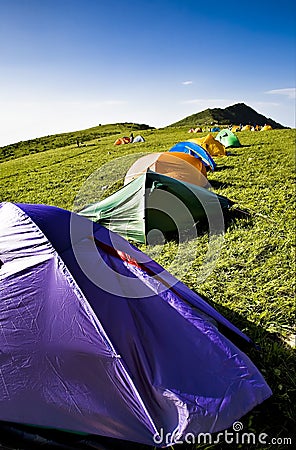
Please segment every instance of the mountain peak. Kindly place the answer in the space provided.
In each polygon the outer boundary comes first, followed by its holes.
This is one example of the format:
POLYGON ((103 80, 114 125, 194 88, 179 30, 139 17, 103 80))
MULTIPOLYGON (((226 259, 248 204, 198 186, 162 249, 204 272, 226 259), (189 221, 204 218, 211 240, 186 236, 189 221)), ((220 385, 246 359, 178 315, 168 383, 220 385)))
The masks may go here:
POLYGON ((258 125, 262 126, 267 123, 273 127, 271 128, 285 128, 284 126, 265 116, 257 112, 249 106, 243 103, 237 103, 223 109, 219 108, 207 109, 187 117, 177 122, 170 125, 175 127, 182 126, 194 127, 210 125, 214 123, 218 125, 241 124, 245 125, 246 124, 258 125))

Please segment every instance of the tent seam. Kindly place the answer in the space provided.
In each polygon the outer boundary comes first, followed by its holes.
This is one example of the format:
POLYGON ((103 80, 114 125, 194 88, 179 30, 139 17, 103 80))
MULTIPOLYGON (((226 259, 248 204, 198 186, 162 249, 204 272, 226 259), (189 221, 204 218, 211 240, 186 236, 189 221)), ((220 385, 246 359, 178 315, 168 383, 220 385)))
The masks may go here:
POLYGON ((127 377, 131 387, 138 401, 141 405, 149 422, 153 428, 154 432, 158 434, 158 431, 151 416, 130 376, 128 371, 123 362, 121 355, 117 353, 103 326, 93 310, 87 299, 65 263, 60 256, 47 237, 28 214, 27 214, 19 207, 11 202, 6 202, 12 204, 17 211, 19 215, 30 220, 36 230, 44 236, 50 247, 53 251, 53 254, 57 259, 61 270, 70 286, 74 286, 79 303, 83 306, 89 316, 94 327, 103 340, 106 346, 109 350, 112 356, 117 359, 118 363, 127 377))

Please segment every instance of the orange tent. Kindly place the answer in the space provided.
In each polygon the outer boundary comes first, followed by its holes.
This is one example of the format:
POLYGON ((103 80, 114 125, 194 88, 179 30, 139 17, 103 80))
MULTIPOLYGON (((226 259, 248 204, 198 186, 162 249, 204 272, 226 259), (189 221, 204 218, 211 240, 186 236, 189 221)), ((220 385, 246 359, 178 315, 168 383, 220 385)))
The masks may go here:
POLYGON ((121 138, 116 139, 115 143, 114 141, 114 145, 118 145, 131 143, 130 142, 130 138, 128 137, 125 137, 121 138))
POLYGON ((189 163, 195 167, 206 177, 207 177, 207 171, 205 166, 200 159, 196 158, 193 156, 192 155, 180 152, 170 152, 170 154, 179 158, 189 163))
POLYGON ((126 175, 124 182, 124 184, 127 184, 145 172, 149 169, 157 173, 185 182, 197 185, 197 186, 206 187, 209 185, 207 178, 207 173, 203 163, 198 159, 191 155, 178 152, 164 152, 162 153, 154 153, 146 155, 140 158, 131 166, 126 175))

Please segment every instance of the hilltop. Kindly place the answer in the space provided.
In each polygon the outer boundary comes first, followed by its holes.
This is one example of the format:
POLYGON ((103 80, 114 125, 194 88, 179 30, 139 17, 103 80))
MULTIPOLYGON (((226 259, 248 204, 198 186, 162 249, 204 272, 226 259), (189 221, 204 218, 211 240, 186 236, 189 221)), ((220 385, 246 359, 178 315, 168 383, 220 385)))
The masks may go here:
MULTIPOLYGON (((35 153, 71 146, 83 146, 84 141, 89 143, 87 145, 95 145, 95 143, 89 144, 92 140, 98 142, 102 138, 114 136, 114 141, 118 135, 127 134, 143 130, 156 130, 151 125, 128 122, 123 123, 119 123, 100 125, 83 130, 62 133, 40 137, 0 147, 0 162, 35 153)), ((264 116, 243 103, 239 103, 223 109, 219 108, 207 109, 187 117, 177 122, 163 128, 163 130, 173 127, 179 127, 186 126, 190 128, 198 126, 205 127, 213 124, 217 125, 242 124, 248 124, 248 123, 260 125, 269 124, 275 129, 280 129, 287 128, 271 119, 264 116)))
POLYGON ((287 128, 282 125, 269 118, 266 117, 243 103, 237 103, 224 109, 220 108, 207 109, 198 113, 189 116, 173 124, 169 125, 169 127, 173 127, 186 126, 190 127, 203 126, 214 124, 220 125, 239 124, 249 124, 262 126, 265 124, 269 124, 275 129, 287 128))
POLYGON ((83 130, 68 132, 46 136, 19 142, 1 147, 0 150, 0 162, 31 154, 64 147, 71 145, 83 146, 84 142, 95 140, 99 141, 102 138, 114 135, 114 136, 122 134, 130 134, 130 132, 152 129, 149 125, 126 122, 124 123, 119 123, 103 125, 99 125, 94 127, 83 130))

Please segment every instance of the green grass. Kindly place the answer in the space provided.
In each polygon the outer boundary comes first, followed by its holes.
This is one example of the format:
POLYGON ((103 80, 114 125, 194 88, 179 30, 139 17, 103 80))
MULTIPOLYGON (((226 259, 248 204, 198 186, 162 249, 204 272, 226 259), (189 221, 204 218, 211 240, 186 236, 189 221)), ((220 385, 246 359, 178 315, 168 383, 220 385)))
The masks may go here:
MULTIPOLYGON (((175 242, 168 242, 164 246, 146 247, 141 248, 193 289, 203 295, 223 314, 258 343, 262 351, 251 349, 246 352, 262 372, 273 391, 273 396, 242 419, 245 432, 267 433, 271 437, 290 437, 294 431, 295 403, 295 352, 288 342, 294 331, 295 317, 295 183, 295 130, 274 130, 266 132, 242 132, 237 134, 243 147, 228 150, 232 153, 228 157, 216 158, 219 170, 209 174, 209 179, 215 192, 234 200, 237 206, 250 212, 250 218, 236 219, 230 222, 225 232, 223 243, 213 244, 217 259, 208 258, 209 242, 207 233, 179 245, 175 242), (210 274, 204 281, 201 274, 208 269, 210 274)), ((145 143, 115 147, 116 129, 99 138, 84 140, 84 147, 78 147, 75 143, 30 154, 23 149, 23 156, 0 163, 2 183, 1 201, 44 203, 71 209, 77 194, 89 176, 105 164, 129 153, 166 151, 175 143, 189 138, 186 127, 139 131, 146 139, 145 143)), ((130 126, 120 128, 121 135, 136 131, 130 126)), ((220 449, 219 445, 201 447, 220 449)), ((270 445, 263 448, 282 448, 270 445)), ((114 186, 119 186, 118 181, 114 179, 114 186)))
POLYGON ((23 156, 46 151, 52 149, 61 148, 67 146, 74 145, 78 147, 83 147, 86 140, 89 144, 91 140, 97 142, 101 139, 107 136, 118 137, 121 133, 125 132, 129 135, 131 130, 135 131, 135 132, 151 128, 147 125, 143 124, 125 123, 126 124, 117 123, 115 124, 101 125, 80 131, 76 131, 46 136, 26 141, 22 141, 2 147, 0 149, 0 161, 4 161, 9 160, 23 156))

